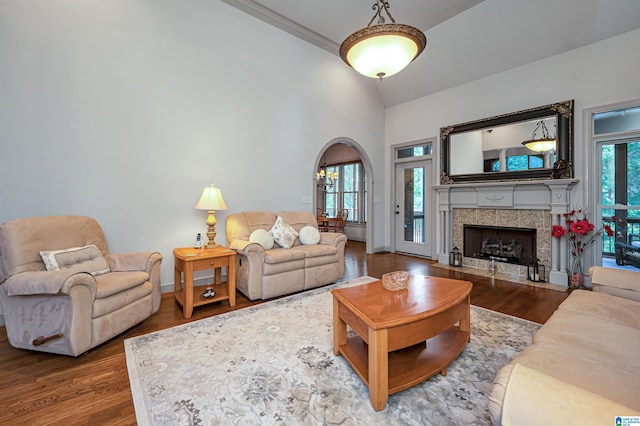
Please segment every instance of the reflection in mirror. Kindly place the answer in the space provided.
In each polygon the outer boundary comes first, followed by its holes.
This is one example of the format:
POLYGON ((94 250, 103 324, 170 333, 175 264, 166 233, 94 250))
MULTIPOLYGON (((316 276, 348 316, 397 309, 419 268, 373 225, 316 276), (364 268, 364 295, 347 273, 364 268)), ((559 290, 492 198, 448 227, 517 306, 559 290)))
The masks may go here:
POLYGON ((447 127, 441 129, 441 183, 452 183, 470 181, 566 178, 573 177, 572 163, 573 153, 573 100, 447 127), (549 144, 542 147, 533 147, 529 142, 548 139, 549 144))
MULTIPOLYGON (((555 160, 555 149, 544 152, 535 152, 523 146, 523 141, 532 139, 534 130, 538 127, 539 123, 544 123, 547 129, 552 129, 549 133, 554 137, 557 119, 553 116, 519 123, 503 125, 451 135, 450 155, 460 160, 451 163, 450 175, 457 175, 492 172, 517 171, 546 168, 551 169, 555 160)), ((535 137, 542 136, 539 130, 535 137)))

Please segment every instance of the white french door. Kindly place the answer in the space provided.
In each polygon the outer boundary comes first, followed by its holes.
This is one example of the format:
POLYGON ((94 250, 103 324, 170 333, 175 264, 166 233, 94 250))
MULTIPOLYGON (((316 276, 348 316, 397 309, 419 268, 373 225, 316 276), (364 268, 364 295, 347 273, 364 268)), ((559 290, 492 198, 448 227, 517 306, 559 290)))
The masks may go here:
POLYGON ((432 221, 430 216, 432 209, 431 191, 432 179, 432 160, 420 160, 408 162, 396 163, 395 168, 395 203, 394 207, 395 223, 395 247, 396 251, 428 257, 432 256, 432 221))

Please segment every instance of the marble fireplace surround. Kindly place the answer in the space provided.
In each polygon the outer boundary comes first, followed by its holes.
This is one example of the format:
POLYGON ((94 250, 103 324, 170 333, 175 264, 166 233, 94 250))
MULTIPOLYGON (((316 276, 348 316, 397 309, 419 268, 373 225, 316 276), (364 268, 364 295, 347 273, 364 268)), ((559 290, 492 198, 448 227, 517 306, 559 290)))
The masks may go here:
MULTIPOLYGON (((562 224, 562 216, 570 207, 570 188, 579 181, 576 179, 542 180, 499 182, 486 182, 440 185, 435 186, 438 198, 439 213, 437 230, 438 258, 439 263, 449 265, 449 251, 455 246, 463 250, 463 224, 535 228, 537 232, 537 256, 546 268, 546 279, 549 284, 562 287, 567 287, 568 250, 566 240, 551 238, 551 225, 562 224)), ((526 282, 527 266, 497 262, 497 272, 520 282, 526 282)), ((463 266, 485 271, 489 268, 489 260, 464 257, 463 266)))

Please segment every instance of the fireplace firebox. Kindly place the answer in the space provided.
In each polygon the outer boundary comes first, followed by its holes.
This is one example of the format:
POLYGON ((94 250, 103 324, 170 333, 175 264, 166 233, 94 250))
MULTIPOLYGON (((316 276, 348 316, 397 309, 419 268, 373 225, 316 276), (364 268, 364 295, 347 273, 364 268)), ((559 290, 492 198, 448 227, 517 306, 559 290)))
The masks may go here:
POLYGON ((463 225, 463 238, 464 256, 483 259, 492 259, 497 261, 522 265, 527 265, 534 261, 536 257, 536 251, 537 230, 533 228, 508 227, 477 225, 463 225))

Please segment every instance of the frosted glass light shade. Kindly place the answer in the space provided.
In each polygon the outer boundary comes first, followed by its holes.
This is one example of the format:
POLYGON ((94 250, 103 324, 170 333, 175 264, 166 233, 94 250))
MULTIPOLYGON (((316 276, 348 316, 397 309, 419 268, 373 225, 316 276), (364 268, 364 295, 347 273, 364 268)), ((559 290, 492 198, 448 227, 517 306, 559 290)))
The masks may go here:
POLYGON ((523 142, 523 145, 527 147, 529 150, 537 152, 546 152, 550 150, 555 150, 556 144, 556 139, 537 139, 535 140, 531 140, 523 142))
POLYGON ((195 209, 206 210, 226 210, 227 207, 221 193, 220 189, 215 187, 214 187, 212 183, 209 187, 205 187, 202 192, 200 198, 194 207, 195 209))
POLYGON ((421 53, 426 46, 426 38, 421 31, 411 26, 399 24, 381 24, 364 28, 350 35, 341 45, 340 54, 342 59, 360 73, 368 77, 380 79, 394 75, 403 69, 421 53))

